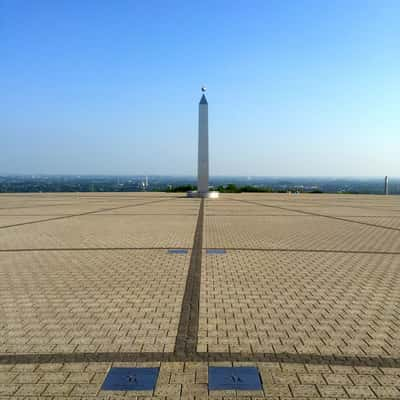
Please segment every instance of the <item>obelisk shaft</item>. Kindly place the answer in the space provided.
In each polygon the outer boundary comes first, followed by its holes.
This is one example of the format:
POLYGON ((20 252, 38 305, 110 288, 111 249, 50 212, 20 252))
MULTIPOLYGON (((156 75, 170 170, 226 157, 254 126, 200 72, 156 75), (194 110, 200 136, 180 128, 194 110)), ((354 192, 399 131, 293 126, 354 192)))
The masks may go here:
POLYGON ((385 176, 385 180, 384 191, 385 195, 389 195, 389 185, 388 176, 385 176))
POLYGON ((198 141, 198 192, 200 195, 208 193, 209 166, 208 149, 208 105, 207 100, 204 93, 199 104, 199 119, 198 134, 199 132, 198 141))

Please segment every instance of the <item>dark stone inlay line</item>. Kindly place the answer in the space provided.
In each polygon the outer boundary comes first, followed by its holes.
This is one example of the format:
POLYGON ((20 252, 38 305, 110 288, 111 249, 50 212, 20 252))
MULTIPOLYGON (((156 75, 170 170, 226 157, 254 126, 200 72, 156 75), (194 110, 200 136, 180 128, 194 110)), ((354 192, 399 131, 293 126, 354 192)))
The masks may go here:
MULTIPOLYGON (((300 217, 302 218, 307 217, 311 218, 316 216, 315 215, 291 214, 216 214, 212 213, 207 213, 207 216, 220 217, 300 217)), ((396 218, 400 218, 400 216, 386 215, 337 215, 334 217, 345 218, 396 218)), ((108 215, 113 215, 112 213, 108 215)))
POLYGON ((206 216, 219 217, 293 217, 303 217, 304 219, 304 215, 290 214, 216 214, 212 212, 210 212, 206 214, 208 215, 206 216))
POLYGON ((122 201, 139 199, 143 199, 143 197, 146 199, 157 199, 161 198, 165 199, 182 198, 182 196, 164 196, 163 193, 165 192, 155 192, 153 193, 158 193, 160 195, 152 196, 142 196, 142 192, 132 192, 127 196, 115 196, 117 195, 113 194, 117 192, 113 192, 108 196, 101 196, 97 195, 91 196, 86 196, 84 195, 75 197, 74 199, 81 199, 83 198, 90 199, 94 202, 98 199, 104 198, 105 199, 117 199, 122 201), (140 193, 136 196, 135 193, 140 193))
MULTIPOLYGON (((347 204, 326 203, 325 202, 309 201, 306 206, 313 206, 315 205, 325 207, 339 207, 346 208, 362 209, 367 210, 382 211, 382 208, 366 205, 358 205, 358 206, 347 204)), ((399 213, 400 211, 399 209, 393 209, 385 207, 384 208, 385 211, 391 211, 399 213)), ((342 201, 346 199, 340 199, 342 201)), ((348 201, 353 201, 353 199, 352 199, 348 201)))
POLYGON ((92 247, 86 248, 88 247, 76 248, 35 248, 13 249, 0 249, 0 253, 28 252, 48 252, 67 251, 65 252, 72 251, 76 252, 83 251, 119 251, 123 250, 127 251, 144 250, 166 250, 175 249, 177 250, 182 249, 187 250, 191 250, 191 248, 183 247, 173 247, 167 246, 165 247, 92 247))
POLYGON ((152 196, 143 196, 143 192, 125 192, 128 193, 126 196, 119 196, 115 193, 122 193, 120 192, 109 192, 108 191, 109 195, 99 195, 98 193, 91 195, 86 195, 87 192, 68 192, 70 195, 66 195, 67 192, 47 192, 41 193, 37 192, 25 193, 20 193, 17 192, 13 193, 0 193, 0 199, 15 198, 20 199, 24 197, 34 198, 38 200, 54 201, 58 201, 58 199, 62 199, 66 201, 74 201, 85 198, 93 201, 94 202, 98 199, 121 199, 121 201, 126 200, 143 199, 143 197, 146 199, 173 198, 187 198, 184 196, 178 196, 178 192, 175 196, 173 195, 163 195, 167 192, 152 192, 159 194, 152 196), (57 199, 53 197, 57 197, 57 199))
POLYGON ((202 242, 204 215, 204 199, 201 199, 198 216, 190 262, 184 295, 182 303, 180 318, 174 351, 175 354, 182 354, 190 357, 196 353, 197 349, 199 318, 200 289, 201 279, 202 242))
POLYGON ((193 214, 172 213, 123 213, 111 214, 103 213, 101 214, 92 214, 91 216, 95 217, 100 216, 133 216, 137 217, 146 216, 172 216, 189 217, 193 217, 198 215, 197 213, 193 214))
MULTIPOLYGON (((248 248, 244 247, 242 248, 234 247, 212 248, 211 247, 206 249, 207 250, 243 251, 277 252, 289 252, 312 253, 327 253, 350 254, 360 254, 383 255, 400 255, 400 252, 392 251, 380 251, 358 250, 346 250, 324 249, 314 249, 282 248, 248 248)), ((191 250, 191 248, 185 247, 174 247, 167 246, 163 247, 93 247, 71 248, 33 248, 11 249, 0 249, 0 253, 31 252, 43 252, 72 251, 76 252, 83 251, 124 251, 147 250, 161 250, 180 249, 191 250)))
POLYGON ((157 200, 153 201, 127 205, 109 208, 98 209, 93 211, 85 212, 76 214, 72 214, 61 216, 50 218, 43 219, 32 221, 23 222, 15 224, 0 226, 0 229, 3 229, 15 227, 40 223, 58 220, 66 219, 83 216, 109 211, 121 209, 129 207, 133 207, 162 202, 167 201, 172 199, 163 199, 161 200, 157 200))
POLYGON ((274 205, 270 205, 257 202, 248 200, 232 199, 232 200, 236 201, 255 205, 259 206, 268 207, 281 210, 295 212, 310 216, 313 216, 326 218, 341 221, 362 225, 367 226, 395 231, 400 232, 400 228, 391 227, 382 225, 364 222, 349 219, 342 217, 323 214, 299 210, 291 208, 283 207, 274 205))
MULTIPOLYGON (((11 214, 7 213, 9 214, 0 214, 0 217, 44 217, 51 217, 56 216, 54 217, 66 216, 70 216, 75 214, 67 213, 55 213, 35 214, 11 214)), ((108 214, 111 215, 115 215, 113 214, 108 214)))
MULTIPOLYGON (((101 216, 182 216, 184 217, 189 216, 193 217, 199 215, 196 213, 192 214, 172 213, 116 213, 101 213, 97 214, 89 214, 94 217, 101 216)), ((64 217, 72 216, 75 214, 67 213, 59 213, 51 214, 48 213, 44 214, 0 214, 0 217, 44 217, 59 217, 63 216, 64 217)), ((98 213, 98 211, 95 212, 98 213)))
POLYGON ((124 353, 112 352, 105 352, 101 353, 76 353, 32 354, 0 354, 0 364, 22 364, 45 363, 53 363, 112 362, 185 362, 215 362, 219 361, 230 362, 263 362, 338 365, 376 367, 389 368, 389 367, 400 368, 400 357, 367 356, 363 355, 355 356, 310 354, 274 353, 226 353, 222 352, 200 353, 187 353, 141 352, 124 353))
POLYGON ((357 250, 323 249, 310 249, 288 248, 245 248, 247 247, 239 248, 224 247, 222 248, 212 248, 215 249, 222 249, 228 251, 249 251, 272 252, 289 252, 312 253, 327 253, 350 254, 359 254, 382 255, 400 255, 400 251, 379 251, 361 250, 357 250))

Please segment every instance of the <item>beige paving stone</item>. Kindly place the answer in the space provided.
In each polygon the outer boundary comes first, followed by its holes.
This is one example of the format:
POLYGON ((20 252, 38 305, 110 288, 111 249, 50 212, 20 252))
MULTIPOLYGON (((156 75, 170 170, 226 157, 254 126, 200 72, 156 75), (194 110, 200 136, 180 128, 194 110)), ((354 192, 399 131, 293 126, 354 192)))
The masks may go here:
MULTIPOLYGON (((39 373, 33 373, 26 372, 18 374, 13 381, 13 383, 22 384, 33 384, 38 382, 40 381, 43 375, 39 373)), ((45 382, 39 382, 41 383, 47 383, 45 382)))
MULTIPOLYGON (((95 373, 91 381, 91 383, 95 383, 99 385, 100 386, 104 381, 106 377, 107 373, 105 372, 102 373, 100 372, 96 373, 95 373)), ((110 366, 107 370, 108 373, 108 369, 112 366, 110 365, 110 366)))
POLYGON ((368 386, 364 385, 351 386, 345 385, 344 388, 350 397, 351 398, 373 398, 376 396, 375 395, 368 386))
POLYGON ((335 374, 324 374, 323 376, 328 384, 337 385, 347 385, 351 383, 351 382, 348 376, 347 375, 335 374))
POLYGON ((28 395, 32 396, 33 395, 40 395, 45 392, 46 389, 48 385, 46 384, 21 384, 16 394, 19 395, 28 395))
POLYGON ((45 392, 46 395, 67 395, 71 393, 75 385, 71 384, 70 384, 50 383, 47 387, 46 391, 45 392))
POLYGON ((94 376, 94 372, 72 372, 74 373, 70 373, 66 381, 64 382, 69 383, 77 384, 86 383, 90 383, 94 376))
POLYGON ((77 396, 88 395, 92 396, 96 395, 99 391, 99 385, 97 384, 89 384, 87 382, 83 383, 75 384, 71 393, 70 394, 71 398, 73 396, 77 396))
POLYGON ((94 372, 99 374, 107 372, 110 367, 110 363, 104 362, 98 362, 94 363, 76 364, 65 364, 64 367, 65 370, 74 371, 76 370, 71 368, 70 366, 74 367, 78 366, 82 369, 78 369, 81 371, 85 370, 87 372, 94 372))
POLYGON ((370 386, 371 389, 375 394, 378 398, 388 398, 399 399, 400 397, 400 389, 394 386, 370 386))
POLYGON ((400 387, 400 376, 398 375, 380 375, 376 376, 377 381, 382 385, 395 385, 400 387))
POLYGON ((0 383, 0 395, 11 395, 15 393, 21 386, 21 385, 16 384, 0 383))
POLYGON ((17 378, 18 374, 17 372, 0 371, 0 384, 7 384, 12 382, 17 378))
POLYGON ((292 393, 291 392, 288 384, 275 384, 277 385, 272 385, 266 388, 264 386, 264 390, 267 396, 275 396, 292 397, 292 393))
POLYGON ((38 367, 38 364, 29 364, 19 363, 13 365, 12 370, 14 372, 18 371, 19 372, 31 372, 35 371, 38 367))
POLYGON ((47 372, 43 374, 40 379, 40 383, 64 383, 66 380, 69 374, 70 373, 60 372, 47 372))
POLYGON ((160 396, 166 396, 170 397, 171 396, 175 396, 180 397, 182 389, 182 384, 178 384, 174 383, 176 384, 163 384, 157 385, 155 391, 155 395, 160 396))
POLYGON ((306 369, 304 364, 296 363, 281 363, 281 368, 284 373, 301 373, 306 372, 306 369))
POLYGON ((320 395, 318 391, 317 390, 315 385, 311 384, 302 385, 290 384, 290 387, 294 397, 304 397, 311 398, 320 397, 320 395))
POLYGON ((301 384, 305 385, 310 384, 315 384, 313 385, 320 384, 325 384, 326 382, 324 379, 322 374, 298 374, 298 380, 299 378, 301 384))
POLYGON ((203 383, 188 384, 188 383, 182 385, 182 398, 207 398, 208 396, 208 388, 207 384, 203 383))
POLYGON ((298 376, 296 374, 281 372, 273 372, 272 375, 272 379, 275 384, 289 384, 298 385, 300 384, 298 376))
POLYGON ((338 385, 317 385, 318 390, 321 395, 321 397, 327 397, 344 398, 348 398, 347 394, 342 386, 338 385))
POLYGON ((386 375, 400 375, 400 368, 394 367, 381 367, 380 369, 379 367, 380 372, 386 375))
POLYGON ((374 375, 348 375, 349 379, 351 380, 354 385, 366 385, 370 386, 373 385, 377 385, 379 382, 379 377, 375 377, 374 375))

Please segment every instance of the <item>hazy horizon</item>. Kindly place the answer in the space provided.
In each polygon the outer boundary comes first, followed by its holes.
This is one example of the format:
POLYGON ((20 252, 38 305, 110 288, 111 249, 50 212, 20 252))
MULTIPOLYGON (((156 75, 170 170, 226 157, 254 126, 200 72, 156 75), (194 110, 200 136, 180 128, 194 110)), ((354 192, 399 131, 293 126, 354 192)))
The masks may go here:
MULTIPOLYGON (((131 174, 127 173, 118 174, 106 173, 102 174, 98 173, 70 174, 72 173, 0 173, 0 176, 7 177, 15 176, 20 177, 63 177, 61 176, 70 177, 147 177, 165 177, 184 178, 197 179, 197 175, 167 174, 156 174, 134 173, 131 174)), ((235 175, 223 174, 219 175, 211 174, 209 179, 218 178, 239 178, 244 179, 248 178, 263 179, 289 179, 287 178, 296 179, 361 179, 359 180, 370 179, 383 180, 386 175, 378 176, 334 176, 312 175, 235 175)), ((391 179, 400 179, 400 175, 398 176, 387 176, 391 179)))

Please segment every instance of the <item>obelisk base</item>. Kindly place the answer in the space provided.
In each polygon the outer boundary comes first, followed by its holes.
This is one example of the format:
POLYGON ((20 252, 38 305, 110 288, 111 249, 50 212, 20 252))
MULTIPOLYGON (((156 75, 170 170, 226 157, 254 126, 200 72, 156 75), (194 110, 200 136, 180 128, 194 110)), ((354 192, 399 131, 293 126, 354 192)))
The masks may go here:
POLYGON ((190 191, 188 192, 187 193, 187 197, 192 198, 207 198, 214 199, 219 198, 219 192, 215 191, 203 192, 194 191, 190 191))

